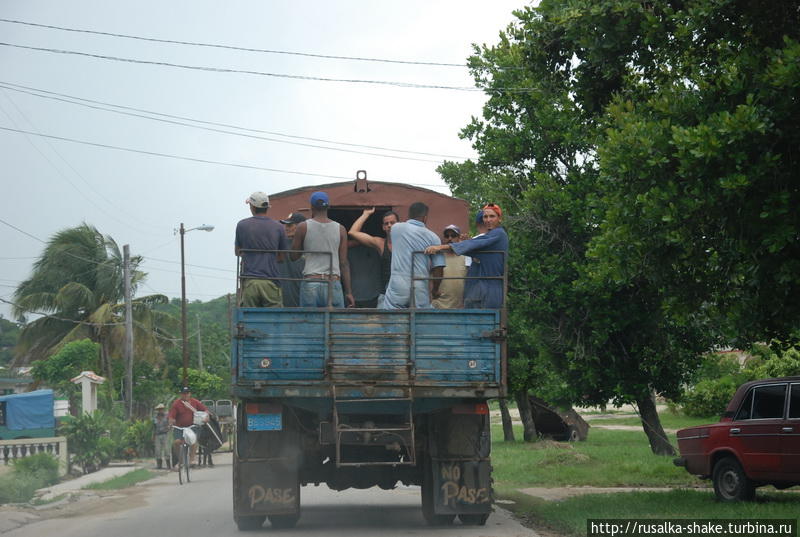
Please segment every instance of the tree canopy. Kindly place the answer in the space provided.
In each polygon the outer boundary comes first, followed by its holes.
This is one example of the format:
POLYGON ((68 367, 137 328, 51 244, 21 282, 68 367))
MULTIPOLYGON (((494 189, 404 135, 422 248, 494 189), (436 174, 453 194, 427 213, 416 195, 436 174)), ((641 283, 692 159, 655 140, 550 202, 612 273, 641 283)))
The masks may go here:
MULTIPOLYGON (((111 361, 113 357, 121 357, 124 340, 124 306, 121 302, 124 294, 123 261, 119 246, 111 237, 103 235, 92 226, 84 225, 60 231, 49 241, 42 255, 35 263, 31 277, 21 283, 14 294, 14 315, 37 314, 42 316, 23 326, 16 349, 15 362, 20 365, 47 358, 68 342, 88 338, 100 344, 101 366, 105 376, 112 377, 111 361)), ((161 360, 160 346, 156 338, 159 327, 175 325, 172 318, 152 309, 154 305, 166 302, 167 298, 159 294, 136 298, 133 302, 135 352, 138 359, 161 360)), ((145 279, 146 274, 136 269, 142 258, 134 255, 131 261, 132 290, 145 279)))
POLYGON ((563 391, 576 403, 637 402, 654 452, 670 453, 651 400, 651 390, 674 397, 698 363, 697 356, 715 344, 786 337, 800 325, 795 297, 800 295, 797 158, 800 12, 795 3, 721 0, 670 1, 594 0, 543 0, 538 6, 522 9, 494 46, 477 47, 469 62, 477 84, 489 95, 481 117, 475 117, 462 132, 480 154, 476 162, 446 163, 438 169, 455 193, 477 204, 494 200, 505 204, 511 241, 509 318, 513 335, 509 347, 530 365, 527 386, 535 388, 541 364, 554 364, 563 377, 563 391))

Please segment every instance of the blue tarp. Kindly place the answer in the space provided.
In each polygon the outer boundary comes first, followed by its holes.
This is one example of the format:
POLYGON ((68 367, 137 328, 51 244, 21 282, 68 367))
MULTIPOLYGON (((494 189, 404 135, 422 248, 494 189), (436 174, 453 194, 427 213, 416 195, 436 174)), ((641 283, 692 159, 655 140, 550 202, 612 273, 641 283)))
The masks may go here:
POLYGON ((55 427, 53 390, 44 389, 25 393, 0 396, 0 402, 5 402, 6 428, 13 430, 51 428, 55 427))

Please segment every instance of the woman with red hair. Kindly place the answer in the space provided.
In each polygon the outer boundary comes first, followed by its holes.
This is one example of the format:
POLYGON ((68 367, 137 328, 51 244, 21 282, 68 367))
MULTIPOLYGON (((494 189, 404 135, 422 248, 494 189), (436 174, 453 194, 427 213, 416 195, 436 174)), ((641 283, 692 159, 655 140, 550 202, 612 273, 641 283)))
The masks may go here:
POLYGON ((468 280, 465 286, 464 305, 465 309, 478 308, 500 308, 503 304, 503 282, 502 277, 504 273, 505 260, 508 250, 508 236, 502 225, 502 210, 497 204, 487 204, 483 209, 483 221, 487 229, 487 233, 474 238, 455 243, 431 246, 425 250, 426 255, 449 249, 458 255, 469 255, 474 259, 466 276, 478 279, 468 280))

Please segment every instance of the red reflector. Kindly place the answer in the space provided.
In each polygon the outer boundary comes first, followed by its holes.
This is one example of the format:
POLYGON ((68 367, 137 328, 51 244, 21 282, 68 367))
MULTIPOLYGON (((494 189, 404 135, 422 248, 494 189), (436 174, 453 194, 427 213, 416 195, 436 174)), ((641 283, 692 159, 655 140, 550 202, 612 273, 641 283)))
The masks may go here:
POLYGON ((246 403, 245 410, 246 414, 250 415, 259 414, 279 414, 282 412, 282 408, 280 404, 272 403, 246 403))
POLYGON ((453 414, 469 414, 488 415, 489 411, 488 404, 484 402, 480 403, 470 404, 463 404, 455 405, 452 409, 453 414))

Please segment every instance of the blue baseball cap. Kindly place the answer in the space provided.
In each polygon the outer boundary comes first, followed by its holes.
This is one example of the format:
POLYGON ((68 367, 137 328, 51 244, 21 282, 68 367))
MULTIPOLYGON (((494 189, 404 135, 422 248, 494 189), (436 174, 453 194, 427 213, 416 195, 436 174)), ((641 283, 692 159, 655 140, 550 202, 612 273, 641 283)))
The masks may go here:
POLYGON ((317 191, 312 194, 310 198, 310 203, 312 207, 321 208, 325 208, 329 206, 329 198, 327 194, 321 191, 317 191))
POLYGON ((482 224, 483 222, 483 217, 484 213, 482 209, 476 213, 476 215, 475 220, 476 224, 482 224))

